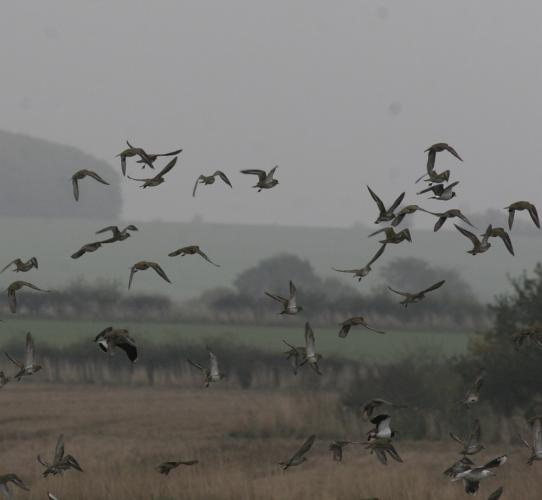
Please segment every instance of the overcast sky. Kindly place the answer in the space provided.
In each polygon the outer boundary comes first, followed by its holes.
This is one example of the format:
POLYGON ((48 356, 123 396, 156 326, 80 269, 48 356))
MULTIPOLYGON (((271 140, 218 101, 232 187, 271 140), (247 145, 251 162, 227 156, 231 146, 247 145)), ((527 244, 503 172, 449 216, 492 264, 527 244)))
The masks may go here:
MULTIPOLYGON (((470 212, 502 207, 521 198, 542 204, 542 98, 542 5, 539 1, 469 0, 326 1, 322 0, 135 1, 3 0, 0 21, 0 57, 1 61, 0 128, 29 134, 77 147, 116 165, 114 158, 128 139, 152 152, 184 147, 180 162, 161 187, 140 191, 136 182, 124 181, 125 217, 132 219, 190 220, 196 213, 211 221, 342 226, 375 219, 375 207, 364 186, 369 183, 387 202, 406 189, 409 202, 420 202, 413 181, 425 170, 424 148, 443 140, 455 146, 466 162, 462 164, 442 153, 437 159, 437 170, 452 168, 452 178, 461 181, 456 205, 470 212), (260 194, 250 188, 255 179, 238 174, 241 168, 270 168, 278 163, 279 187, 260 194), (194 200, 190 194, 197 175, 222 169, 232 178, 233 190, 221 184, 202 188, 194 200)), ((445 208, 436 201, 429 208, 445 208)))

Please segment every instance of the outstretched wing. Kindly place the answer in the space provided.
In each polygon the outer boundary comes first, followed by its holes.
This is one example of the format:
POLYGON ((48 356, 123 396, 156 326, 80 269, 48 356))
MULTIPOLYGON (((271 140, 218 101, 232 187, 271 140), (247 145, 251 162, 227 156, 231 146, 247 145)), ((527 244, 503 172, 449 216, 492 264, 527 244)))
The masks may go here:
POLYGON ((133 277, 136 271, 136 268, 133 266, 132 266, 129 279, 128 290, 129 288, 130 290, 133 278, 133 277))
POLYGON ((200 364, 196 362, 189 359, 186 360, 193 366, 198 369, 202 371, 203 371, 207 370, 200 364))
POLYGON ((55 449, 53 463, 56 464, 61 461, 64 456, 64 438, 62 433, 58 438, 57 443, 55 449))
POLYGON ((204 176, 202 175, 200 175, 197 179, 194 186, 193 191, 193 197, 195 197, 196 191, 199 183, 202 178, 203 180, 204 176))
POLYGON ((35 290, 40 291, 46 292, 49 290, 45 290, 40 288, 36 286, 31 283, 24 281, 20 281, 22 282, 18 282, 23 286, 27 286, 25 287, 31 288, 35 290))
POLYGON ((175 165, 176 165, 178 157, 174 157, 157 175, 156 178, 165 176, 175 165))
POLYGON ((265 294, 266 295, 271 298, 284 305, 288 304, 288 299, 285 298, 281 296, 272 294, 268 292, 264 292, 265 294))
POLYGON ((313 445, 316 438, 316 434, 312 434, 304 443, 292 457, 290 461, 295 461, 293 460, 303 457, 310 450, 313 445))
POLYGON ((108 231, 111 231, 115 236, 119 234, 120 232, 118 226, 108 226, 96 232, 95 234, 101 234, 108 231))
POLYGON ((305 337, 306 351, 308 356, 316 354, 315 353, 315 340, 314 333, 311 326, 309 322, 306 322, 305 327, 305 337))
POLYGON ((225 183, 231 187, 233 186, 228 178, 222 171, 218 170, 212 175, 217 176, 219 176, 222 180, 225 183))
POLYGON ((477 227, 473 225, 466 216, 461 213, 460 213, 456 216, 466 223, 472 227, 476 228, 477 227))
POLYGON ((263 181, 266 177, 266 172, 262 170, 256 169, 247 169, 245 170, 241 170, 240 172, 244 174, 253 175, 257 175, 259 180, 259 181, 263 181))
POLYGON ((502 495, 504 490, 505 489, 501 486, 491 494, 488 498, 488 500, 498 500, 502 495))
POLYGON ((171 156, 180 154, 183 150, 184 149, 179 149, 168 153, 164 153, 153 155, 159 157, 171 156))
POLYGON ((540 223, 539 218, 536 207, 533 205, 531 205, 528 210, 529 214, 530 214, 531 218, 536 226, 540 229, 540 223))
POLYGON ((444 149, 448 151, 450 153, 455 157, 461 161, 463 161, 462 159, 457 152, 453 147, 446 144, 444 147, 444 149))
POLYGON ((420 294, 424 294, 437 289, 441 287, 445 282, 445 280, 442 280, 432 285, 426 289, 420 292, 420 294))
POLYGON ((492 460, 483 466, 484 469, 487 469, 496 468, 504 464, 507 460, 507 455, 502 455, 492 460))
POLYGON ((408 298, 409 294, 405 292, 398 291, 389 286, 388 285, 388 289, 393 292, 397 294, 408 298))
POLYGON ((386 244, 382 244, 378 251, 375 254, 372 258, 367 265, 368 266, 372 265, 383 253, 386 247, 386 244))
POLYGON ((88 172, 87 170, 87 176, 89 176, 101 183, 107 185, 109 185, 110 184, 106 181, 94 171, 89 170, 88 172))
POLYGON ((30 332, 28 332, 26 336, 25 358, 25 366, 31 366, 34 362, 34 344, 32 336, 30 332))
POLYGON ((6 352, 4 352, 5 356, 15 365, 19 368, 23 368, 23 364, 20 362, 16 360, 12 357, 6 352))
POLYGON ((394 202, 390 207, 389 210, 389 212, 393 213, 403 200, 405 195, 405 192, 403 192, 394 202))
POLYGON ((3 272, 18 261, 18 259, 16 259, 12 261, 3 268, 0 272, 1 273, 3 272))
POLYGON ((161 267, 158 263, 151 263, 150 266, 160 277, 169 283, 171 283, 170 279, 168 277, 161 267))
POLYGON ((210 362, 210 372, 212 376, 219 376, 219 372, 218 361, 217 357, 212 351, 208 349, 208 353, 210 362))
POLYGON ((200 248, 199 250, 198 248, 197 253, 208 262, 212 264, 217 267, 219 267, 221 266, 217 264, 210 260, 210 259, 200 248))
POLYGON ((514 251, 511 239, 508 233, 502 228, 496 228, 492 231, 495 236, 500 238, 511 255, 514 255, 514 251))
POLYGON ((367 188, 373 199, 377 205, 379 210, 381 213, 386 212, 385 206, 384 205, 380 198, 373 192, 371 188, 367 185, 367 188))
POLYGON ((74 197, 77 202, 79 198, 79 192, 78 181, 76 178, 72 178, 72 184, 74 197))
POLYGON ((454 225, 455 227, 458 231, 469 239, 475 247, 480 245, 480 241, 478 237, 471 232, 455 224, 454 225))

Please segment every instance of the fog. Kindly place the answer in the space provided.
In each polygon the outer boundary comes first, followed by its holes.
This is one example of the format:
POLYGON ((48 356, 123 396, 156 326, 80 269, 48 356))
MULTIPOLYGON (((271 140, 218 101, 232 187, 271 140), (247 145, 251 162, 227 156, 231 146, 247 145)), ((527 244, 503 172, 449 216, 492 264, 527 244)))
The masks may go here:
MULTIPOLYGON (((259 2, 249 1, 100 1, 3 1, 0 22, 0 56, 2 61, 1 128, 72 145, 112 164, 127 138, 154 152, 184 147, 179 165, 161 188, 141 191, 136 183, 125 180, 123 217, 138 220, 190 220, 197 214, 210 221, 342 226, 374 220, 375 207, 363 186, 368 183, 387 201, 406 189, 411 203, 417 187, 412 183, 425 169, 425 147, 443 140, 455 146, 464 159, 463 165, 444 153, 437 158, 437 170, 452 168, 452 180, 460 180, 456 205, 470 212, 502 207, 518 199, 539 200, 541 144, 539 130, 541 111, 540 27, 542 6, 536 1, 508 2, 491 0, 439 2, 433 0, 328 2, 320 0, 259 2), (269 193, 252 190, 254 178, 238 174, 241 168, 269 168, 278 163, 279 186, 269 193), (213 173, 218 167, 231 176, 234 190, 216 184, 191 197, 192 184, 200 173, 213 173)), ((437 201, 428 207, 443 208, 437 201)))

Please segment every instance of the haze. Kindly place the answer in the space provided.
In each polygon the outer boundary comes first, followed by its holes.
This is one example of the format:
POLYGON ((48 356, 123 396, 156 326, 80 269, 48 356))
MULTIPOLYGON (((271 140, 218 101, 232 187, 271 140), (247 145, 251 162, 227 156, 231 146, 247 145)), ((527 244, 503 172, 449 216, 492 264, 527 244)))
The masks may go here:
MULTIPOLYGON (((455 146, 465 160, 464 164, 440 154, 437 169, 452 168, 452 179, 461 181, 455 205, 471 212, 502 207, 519 198, 539 202, 540 171, 541 71, 540 65, 542 6, 537 2, 471 1, 437 2, 433 0, 399 1, 231 1, 153 2, 118 0, 114 2, 53 0, 46 2, 3 1, 0 22, 0 56, 2 60, 1 128, 75 146, 113 164, 126 139, 155 152, 184 147, 179 168, 160 189, 141 191, 137 183, 123 182, 124 217, 134 220, 190 220, 198 213, 206 220, 222 222, 344 226, 374 220, 375 208, 364 187, 368 182, 387 202, 406 189, 412 203, 417 186, 412 183, 425 169, 425 147, 443 140, 455 146), (239 175, 240 168, 269 168, 278 163, 280 185, 271 192, 255 193, 253 178, 239 175), (218 184, 191 197, 193 182, 200 173, 210 173, 219 168, 231 175, 234 191, 218 184)), ((428 208, 443 208, 437 201, 428 208)))

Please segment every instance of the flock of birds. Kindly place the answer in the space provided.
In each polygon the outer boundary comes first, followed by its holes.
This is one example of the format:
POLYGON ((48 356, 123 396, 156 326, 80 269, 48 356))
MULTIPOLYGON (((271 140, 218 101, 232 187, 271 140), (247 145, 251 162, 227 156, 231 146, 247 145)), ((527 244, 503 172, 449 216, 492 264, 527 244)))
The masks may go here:
MULTIPOLYGON (((379 209, 375 224, 390 223, 370 235, 384 234, 379 249, 365 266, 353 269, 334 269, 339 272, 351 274, 360 281, 370 273, 372 265, 382 256, 387 245, 413 241, 408 227, 397 232, 396 227, 415 212, 424 212, 437 218, 434 228, 435 233, 450 219, 457 219, 472 228, 477 229, 459 209, 450 209, 443 212, 432 212, 414 204, 400 207, 405 196, 403 191, 388 208, 368 185, 367 190, 379 209)), ((366 403, 361 410, 364 419, 374 425, 367 433, 365 441, 334 440, 329 446, 333 460, 340 462, 343 458, 343 449, 349 444, 362 444, 384 465, 388 465, 388 457, 397 462, 403 462, 393 443, 398 432, 392 428, 390 413, 374 414, 376 410, 385 407, 400 409, 407 406, 376 398, 366 403)), ((507 462, 507 455, 502 455, 482 465, 476 465, 470 457, 483 450, 480 421, 475 419, 469 437, 463 440, 451 432, 451 437, 461 445, 461 458, 443 472, 454 481, 463 481, 466 494, 473 494, 478 491, 480 481, 495 474, 494 470, 507 462)), ((457 150, 445 143, 437 143, 427 149, 427 171, 416 182, 423 180, 429 185, 417 195, 432 193, 431 199, 448 202, 454 198, 459 181, 449 183, 450 171, 436 172, 435 167, 437 154, 446 151, 462 162, 457 150)), ((143 169, 148 168, 154 171, 159 157, 173 157, 157 174, 147 178, 126 177, 140 183, 142 188, 156 187, 165 182, 165 177, 176 165, 181 149, 166 153, 152 154, 127 142, 128 148, 119 153, 122 175, 126 176, 128 158, 137 158, 136 163, 143 169)), ((319 363, 323 357, 316 349, 315 335, 310 323, 305 322, 305 342, 303 346, 294 346, 283 340, 289 349, 284 354, 291 364, 294 375, 307 364, 315 373, 322 375, 319 363)), ((132 363, 138 360, 138 347, 128 330, 109 327, 97 334, 94 340, 100 349, 110 354, 121 348, 132 363)), ((490 250, 492 238, 500 238, 510 254, 514 255, 513 245, 508 231, 503 227, 488 226, 480 236, 456 224, 458 231, 472 242, 472 248, 467 252, 474 255, 490 250)), ((62 434, 58 439, 51 464, 38 456, 38 461, 44 468, 43 477, 60 474, 71 469, 83 472, 74 456, 64 453, 64 440, 62 434)), ((109 238, 85 244, 71 256, 74 260, 96 251, 104 245, 126 241, 138 228, 132 224, 122 229, 113 225, 99 230, 95 234, 109 233, 109 238)), ((24 377, 33 375, 42 368, 35 360, 34 342, 31 333, 27 333, 24 361, 20 361, 5 353, 18 370, 12 378, 19 381, 24 377)), ((226 375, 220 371, 217 356, 208 348, 208 364, 188 360, 191 366, 201 371, 205 388, 223 379, 226 375)), ((296 285, 290 280, 288 297, 265 291, 267 296, 281 305, 280 315, 296 315, 304 309, 298 304, 296 285)), ((532 436, 531 443, 524 442, 531 450, 529 464, 542 459, 542 416, 535 416, 530 421, 532 436)), ((400 303, 405 307, 423 300, 429 292, 434 292, 444 285, 446 281, 442 280, 420 291, 401 291, 388 287, 390 291, 402 297, 400 303)), ((280 182, 274 177, 278 166, 268 171, 252 169, 240 171, 244 174, 257 176, 257 182, 253 187, 259 191, 275 188, 280 182)), ((541 228, 536 206, 527 201, 517 201, 504 208, 508 211, 508 229, 512 229, 515 213, 519 211, 527 211, 536 227, 541 228)), ((317 436, 312 434, 293 455, 280 464, 284 470, 304 464, 317 436)), ((542 329, 534 326, 517 332, 514 339, 517 348, 530 341, 542 350, 542 329)), ((135 273, 151 269, 166 282, 172 283, 159 263, 152 261, 140 261, 131 266, 128 284, 130 290, 135 273)), ((79 170, 72 176, 73 194, 77 202, 80 196, 80 181, 90 178, 105 186, 110 184, 93 170, 79 170)), ((6 288, 11 313, 17 313, 17 299, 16 292, 26 287, 41 292, 50 292, 26 281, 15 281, 6 288)), ((347 318, 340 324, 339 337, 345 339, 353 327, 360 326, 379 334, 386 333, 369 325, 363 316, 347 318)), ((481 373, 461 403, 472 414, 472 408, 478 403, 485 374, 481 373)), ((218 170, 210 175, 200 175, 196 180, 193 191, 195 197, 198 186, 213 185, 218 178, 231 188, 232 184, 224 172, 218 170)), ((12 498, 9 483, 28 491, 24 482, 15 474, 0 475, 0 490, 7 499, 12 498)), ((218 267, 198 245, 189 245, 170 252, 169 257, 198 255, 211 264, 218 267)), ((33 257, 26 261, 17 258, 3 268, 25 273, 38 268, 38 259, 33 257)), ((167 475, 172 470, 182 465, 189 466, 197 464, 197 460, 167 461, 157 466, 157 472, 167 475)), ((498 500, 504 491, 501 486, 489 496, 487 500, 498 500)), ((12 379, 0 372, 0 388, 12 379)), ((53 493, 48 493, 49 500, 59 500, 53 493)))

